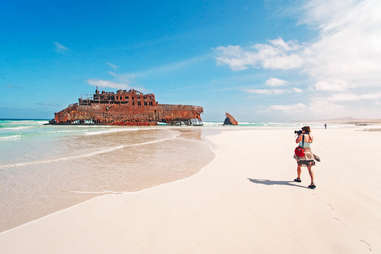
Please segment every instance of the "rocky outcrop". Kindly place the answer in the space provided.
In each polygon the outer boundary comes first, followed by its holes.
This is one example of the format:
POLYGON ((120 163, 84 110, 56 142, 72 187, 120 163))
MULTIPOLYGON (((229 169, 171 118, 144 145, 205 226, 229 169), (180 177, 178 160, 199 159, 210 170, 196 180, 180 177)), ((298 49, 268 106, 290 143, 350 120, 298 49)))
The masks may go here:
POLYGON ((228 113, 225 113, 226 117, 224 123, 224 125, 238 125, 238 123, 234 117, 228 113))

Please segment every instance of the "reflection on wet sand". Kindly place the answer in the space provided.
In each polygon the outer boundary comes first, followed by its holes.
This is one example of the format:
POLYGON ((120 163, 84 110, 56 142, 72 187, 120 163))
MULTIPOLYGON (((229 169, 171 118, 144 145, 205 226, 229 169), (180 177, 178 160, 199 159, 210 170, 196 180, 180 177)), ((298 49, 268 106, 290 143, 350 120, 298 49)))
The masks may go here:
POLYGON ((141 130, 136 132, 123 132, 100 135, 67 137, 58 141, 56 145, 60 151, 60 156, 72 156, 76 154, 93 153, 101 148, 122 147, 111 151, 86 157, 48 163, 17 167, 0 170, 0 185, 4 191, 0 191, 0 209, 2 213, 0 220, 0 232, 53 212, 76 204, 102 193, 115 192, 135 191, 192 175, 213 158, 213 154, 206 143, 202 141, 202 129, 193 128, 185 129, 168 128, 164 129, 141 130))

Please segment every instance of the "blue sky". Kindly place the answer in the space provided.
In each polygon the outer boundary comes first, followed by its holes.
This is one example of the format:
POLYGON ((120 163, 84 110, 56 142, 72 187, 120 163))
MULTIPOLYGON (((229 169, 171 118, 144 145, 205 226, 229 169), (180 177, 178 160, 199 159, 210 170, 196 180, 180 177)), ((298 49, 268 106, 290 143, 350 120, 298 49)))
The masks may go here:
POLYGON ((346 51, 351 45, 340 47, 338 38, 344 41, 361 28, 372 28, 380 22, 376 11, 373 19, 355 23, 347 18, 346 13, 361 15, 372 9, 381 10, 377 1, 343 0, 342 4, 332 4, 323 0, 299 1, 274 0, 256 1, 67 1, 16 1, 3 1, 0 18, 0 85, 4 96, 0 103, 0 118, 52 118, 54 113, 76 101, 78 97, 92 93, 96 84, 109 90, 113 88, 136 88, 155 93, 159 102, 166 103, 202 105, 205 111, 203 118, 207 120, 223 120, 226 110, 242 121, 280 121, 347 116, 364 117, 374 117, 378 115, 380 79, 376 61, 369 54, 380 54, 376 29, 367 32, 367 38, 375 42, 371 48, 358 36, 356 41, 359 54, 346 51), (347 74, 352 72, 343 56, 357 57, 362 64, 349 79, 347 74), (373 108, 365 115, 361 109, 354 112, 353 108, 369 107, 370 102, 373 108), (333 62, 335 67, 323 70, 321 66, 328 66, 333 62))

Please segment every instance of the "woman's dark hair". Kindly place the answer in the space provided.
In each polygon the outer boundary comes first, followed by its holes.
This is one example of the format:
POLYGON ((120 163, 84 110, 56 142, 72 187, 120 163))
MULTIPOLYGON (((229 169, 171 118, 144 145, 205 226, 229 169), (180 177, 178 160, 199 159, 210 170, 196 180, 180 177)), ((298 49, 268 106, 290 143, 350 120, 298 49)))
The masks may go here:
POLYGON ((306 133, 310 133, 311 131, 310 126, 306 126, 302 127, 302 130, 306 132, 306 133))

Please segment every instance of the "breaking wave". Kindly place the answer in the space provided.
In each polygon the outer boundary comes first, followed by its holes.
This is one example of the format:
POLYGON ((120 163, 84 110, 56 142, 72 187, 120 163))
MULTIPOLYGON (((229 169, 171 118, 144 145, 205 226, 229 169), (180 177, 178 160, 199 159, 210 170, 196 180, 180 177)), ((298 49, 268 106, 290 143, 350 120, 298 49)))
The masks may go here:
POLYGON ((97 131, 90 131, 83 134, 86 135, 100 135, 114 133, 118 132, 131 131, 147 130, 156 129, 154 128, 116 128, 118 129, 113 129, 97 131))
POLYGON ((0 137, 0 141, 4 141, 15 140, 19 140, 21 137, 21 135, 12 135, 10 136, 6 136, 0 137))
POLYGON ((1 130, 19 130, 32 128, 34 126, 19 126, 17 127, 9 127, 1 128, 1 130))

